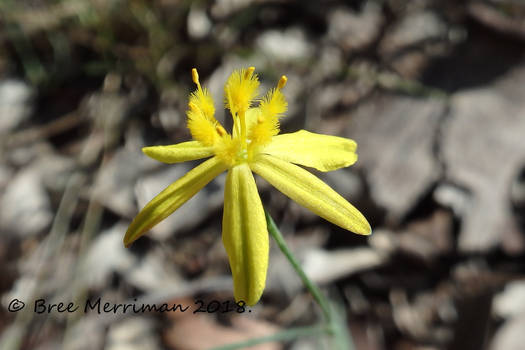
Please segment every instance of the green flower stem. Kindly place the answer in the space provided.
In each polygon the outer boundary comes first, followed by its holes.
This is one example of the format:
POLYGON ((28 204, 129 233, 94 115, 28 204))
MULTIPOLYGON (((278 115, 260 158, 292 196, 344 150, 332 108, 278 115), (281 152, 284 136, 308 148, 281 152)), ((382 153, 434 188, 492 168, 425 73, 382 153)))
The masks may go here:
POLYGON ((299 327, 290 329, 268 336, 250 339, 245 341, 218 347, 213 348, 210 350, 229 350, 242 349, 263 343, 278 341, 284 341, 296 339, 302 337, 306 337, 317 336, 326 334, 329 330, 327 328, 319 326, 310 326, 306 327, 299 327))
POLYGON ((281 233, 269 213, 265 209, 268 230, 270 234, 275 240, 277 244, 301 279, 306 288, 310 291, 315 300, 321 308, 326 321, 329 325, 332 320, 330 305, 328 301, 323 295, 317 286, 309 279, 292 253, 289 249, 281 233))

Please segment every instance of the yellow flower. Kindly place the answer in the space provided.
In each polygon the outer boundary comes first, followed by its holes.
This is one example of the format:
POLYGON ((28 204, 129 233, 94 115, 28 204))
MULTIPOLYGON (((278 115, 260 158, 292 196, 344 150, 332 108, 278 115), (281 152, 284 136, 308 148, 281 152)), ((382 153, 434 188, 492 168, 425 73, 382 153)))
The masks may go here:
POLYGON ((252 171, 258 174, 283 193, 303 206, 329 221, 343 228, 356 233, 366 235, 371 233, 370 225, 360 212, 321 180, 296 164, 314 168, 325 172, 352 165, 357 160, 356 143, 352 140, 339 137, 317 134, 302 130, 294 133, 279 135, 279 119, 287 111, 287 103, 281 91, 287 80, 286 76, 281 77, 276 88, 270 90, 259 102, 258 106, 253 105, 259 85, 258 77, 251 68, 234 71, 225 84, 225 105, 233 117, 233 129, 231 134, 227 133, 221 124, 214 117, 215 108, 208 90, 201 87, 196 69, 192 69, 192 77, 197 89, 190 95, 187 125, 194 140, 173 145, 146 147, 142 151, 150 157, 165 163, 175 163, 211 157, 170 185, 147 204, 131 223, 124 238, 124 244, 128 246, 151 228, 171 214, 223 171, 228 170, 225 187, 222 231, 222 239, 228 255, 233 277, 235 299, 253 305, 259 300, 265 285, 269 251, 269 239, 263 207, 257 190, 252 171))

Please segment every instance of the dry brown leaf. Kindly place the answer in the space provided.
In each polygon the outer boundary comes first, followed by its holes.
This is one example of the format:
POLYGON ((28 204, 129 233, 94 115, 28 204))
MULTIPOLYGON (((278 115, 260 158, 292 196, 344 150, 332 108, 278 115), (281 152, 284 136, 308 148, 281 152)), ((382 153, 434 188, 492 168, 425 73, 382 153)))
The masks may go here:
MULTIPOLYGON (((278 327, 265 321, 255 319, 244 315, 233 317, 231 321, 233 327, 229 327, 221 325, 217 322, 209 314, 195 314, 184 313, 178 317, 176 321, 164 332, 164 340, 171 348, 179 350, 204 350, 223 345, 245 341, 251 338, 256 338, 273 334, 279 331, 278 327)), ((280 344, 273 342, 250 347, 250 349, 257 350, 278 350, 283 348, 280 344)))

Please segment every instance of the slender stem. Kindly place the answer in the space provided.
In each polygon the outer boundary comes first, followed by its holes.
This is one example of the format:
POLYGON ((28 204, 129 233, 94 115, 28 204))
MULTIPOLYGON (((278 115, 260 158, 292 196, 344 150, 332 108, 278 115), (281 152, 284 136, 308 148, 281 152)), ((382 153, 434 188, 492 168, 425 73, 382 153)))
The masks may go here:
POLYGON ((330 323, 332 320, 329 302, 323 295, 317 286, 309 279, 300 265, 289 249, 281 233, 269 213, 265 211, 268 229, 269 232, 275 240, 277 244, 301 279, 306 288, 308 289, 321 308, 326 322, 330 323))
POLYGON ((278 341, 284 341, 296 339, 301 337, 316 336, 326 334, 328 330, 324 327, 320 326, 309 326, 307 327, 299 327, 290 329, 267 336, 257 338, 253 338, 245 341, 218 347, 213 348, 210 350, 227 350, 244 349, 258 344, 271 342, 278 341))
POLYGON ((242 149, 245 150, 247 149, 246 130, 246 124, 245 115, 245 111, 240 111, 239 113, 238 111, 238 116, 240 124, 240 136, 242 144, 242 149))

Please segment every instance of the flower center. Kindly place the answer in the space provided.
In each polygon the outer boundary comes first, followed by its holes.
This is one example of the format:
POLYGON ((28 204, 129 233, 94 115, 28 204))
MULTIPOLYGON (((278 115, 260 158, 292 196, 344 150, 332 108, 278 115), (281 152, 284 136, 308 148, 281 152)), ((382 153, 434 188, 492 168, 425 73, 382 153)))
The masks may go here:
POLYGON ((215 110, 212 99, 207 89, 201 87, 198 74, 196 69, 192 69, 192 79, 197 86, 197 90, 190 95, 189 108, 187 113, 188 119, 188 126, 193 138, 206 146, 212 146, 216 155, 225 163, 231 166, 252 161, 254 155, 260 147, 271 142, 272 137, 279 133, 279 119, 287 109, 287 103, 281 90, 286 85, 287 77, 281 76, 276 88, 271 89, 259 102, 258 107, 252 107, 252 103, 256 98, 259 85, 258 76, 254 73, 255 67, 248 68, 234 71, 225 84, 225 106, 231 113, 233 120, 233 131, 230 135, 214 117, 215 110))

